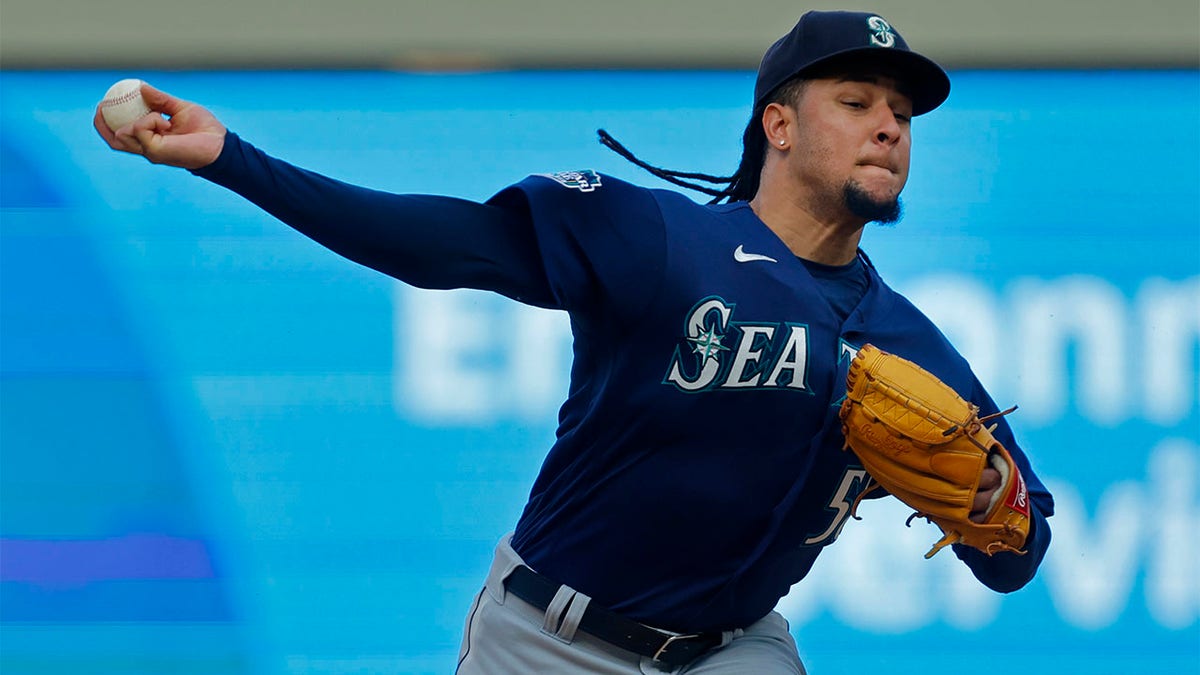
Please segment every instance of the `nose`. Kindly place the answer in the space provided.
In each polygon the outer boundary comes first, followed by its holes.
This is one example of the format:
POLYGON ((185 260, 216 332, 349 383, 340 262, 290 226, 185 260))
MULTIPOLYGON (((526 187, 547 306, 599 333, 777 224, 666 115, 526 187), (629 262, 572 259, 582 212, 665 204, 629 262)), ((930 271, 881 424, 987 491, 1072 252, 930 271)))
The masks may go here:
POLYGON ((883 145, 893 145, 900 139, 902 131, 899 123, 890 107, 891 106, 883 106, 875 137, 877 142, 883 145))

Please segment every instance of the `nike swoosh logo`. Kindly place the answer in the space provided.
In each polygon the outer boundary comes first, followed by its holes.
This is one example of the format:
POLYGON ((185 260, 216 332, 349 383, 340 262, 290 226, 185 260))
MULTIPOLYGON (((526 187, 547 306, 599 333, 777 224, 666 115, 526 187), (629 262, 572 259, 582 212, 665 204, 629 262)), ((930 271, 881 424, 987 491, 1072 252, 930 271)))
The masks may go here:
POLYGON ((733 255, 735 262, 743 263, 757 261, 764 261, 774 263, 779 262, 775 259, 765 255, 744 252, 743 245, 739 245, 735 250, 733 255))

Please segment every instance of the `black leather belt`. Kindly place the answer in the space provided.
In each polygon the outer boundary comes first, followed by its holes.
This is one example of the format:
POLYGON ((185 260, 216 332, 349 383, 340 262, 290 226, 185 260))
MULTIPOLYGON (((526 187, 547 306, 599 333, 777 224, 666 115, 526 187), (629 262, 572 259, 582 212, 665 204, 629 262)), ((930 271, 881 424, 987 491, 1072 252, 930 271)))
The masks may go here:
MULTIPOLYGON (((685 665, 722 642, 722 633, 678 635, 657 630, 632 620, 595 603, 589 603, 579 625, 579 629, 610 644, 671 666, 685 665)), ((505 581, 506 589, 517 597, 543 610, 548 607, 561 585, 537 573, 524 565, 515 569, 505 581)))

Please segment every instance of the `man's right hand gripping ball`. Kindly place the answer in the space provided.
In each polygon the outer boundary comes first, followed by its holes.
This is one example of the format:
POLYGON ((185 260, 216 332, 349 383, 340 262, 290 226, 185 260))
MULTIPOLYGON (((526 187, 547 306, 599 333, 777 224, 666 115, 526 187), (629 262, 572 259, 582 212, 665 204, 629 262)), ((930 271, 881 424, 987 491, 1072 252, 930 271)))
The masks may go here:
POLYGON ((109 128, 98 104, 94 116, 94 126, 97 132, 112 149, 142 156, 151 162, 192 170, 204 167, 216 160, 220 154, 225 140, 226 128, 210 111, 200 105, 174 97, 143 82, 140 91, 150 113, 114 131, 109 128))
POLYGON ((938 525, 944 535, 926 555, 927 559, 949 544, 962 543, 989 554, 1004 550, 1021 554, 1030 526, 1030 507, 1026 484, 1010 454, 992 435, 985 423, 994 416, 979 418, 979 410, 930 373, 911 362, 867 344, 862 347, 851 363, 847 379, 847 394, 840 411, 847 446, 855 453, 874 482, 917 512, 911 517, 923 517, 938 525), (982 518, 970 519, 985 468, 998 470, 1001 480, 982 518))

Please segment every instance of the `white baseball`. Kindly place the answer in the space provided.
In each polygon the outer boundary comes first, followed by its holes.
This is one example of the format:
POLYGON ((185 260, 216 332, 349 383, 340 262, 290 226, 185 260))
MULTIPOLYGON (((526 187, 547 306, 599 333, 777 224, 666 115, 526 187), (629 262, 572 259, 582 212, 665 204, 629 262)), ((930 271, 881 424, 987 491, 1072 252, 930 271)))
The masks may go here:
POLYGON ((101 112, 106 123, 113 132, 151 112, 143 98, 140 89, 143 82, 139 79, 124 79, 117 82, 109 88, 100 104, 101 112))

